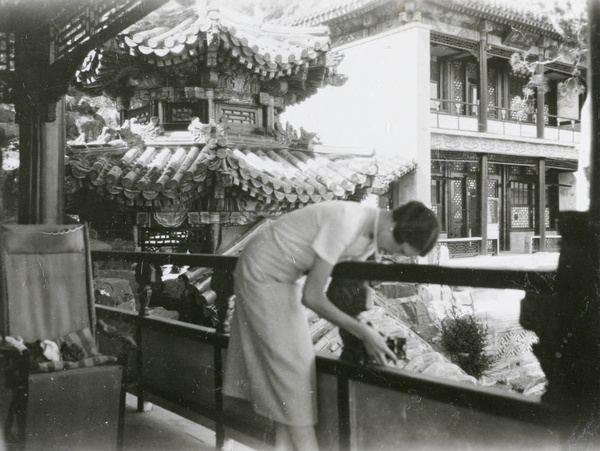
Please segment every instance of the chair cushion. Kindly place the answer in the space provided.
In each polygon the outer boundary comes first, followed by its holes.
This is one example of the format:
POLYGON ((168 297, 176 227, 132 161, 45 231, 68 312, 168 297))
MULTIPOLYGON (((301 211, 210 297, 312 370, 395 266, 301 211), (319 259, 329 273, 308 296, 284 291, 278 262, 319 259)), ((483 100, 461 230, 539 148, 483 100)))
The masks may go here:
POLYGON ((112 364, 117 362, 117 358, 113 356, 98 355, 89 357, 79 361, 73 362, 72 361, 44 362, 39 363, 30 371, 35 372, 52 372, 71 369, 89 367, 98 366, 108 364, 112 364))
POLYGON ((51 372, 77 368, 89 367, 115 363, 118 359, 113 356, 100 355, 89 326, 81 330, 72 332, 64 336, 54 339, 62 353, 63 360, 59 361, 47 361, 34 364, 30 371, 35 372, 51 372))
POLYGON ((86 327, 81 330, 72 332, 61 337, 56 338, 55 340, 62 353, 65 345, 68 347, 75 345, 81 348, 84 353, 83 358, 84 358, 100 355, 96 345, 95 340, 89 327, 86 327))

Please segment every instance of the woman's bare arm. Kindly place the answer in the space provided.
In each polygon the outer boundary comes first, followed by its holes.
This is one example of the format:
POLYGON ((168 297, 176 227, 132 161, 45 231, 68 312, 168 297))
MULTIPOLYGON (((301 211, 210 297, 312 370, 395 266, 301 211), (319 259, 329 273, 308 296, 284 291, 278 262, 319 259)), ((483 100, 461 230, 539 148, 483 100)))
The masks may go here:
POLYGON ((368 353, 380 364, 385 364, 388 358, 397 361, 397 357, 388 347, 383 336, 371 327, 362 323, 355 318, 339 310, 325 295, 325 288, 328 280, 333 270, 333 266, 321 258, 317 256, 312 268, 309 270, 304 288, 302 302, 306 306, 310 308, 325 319, 353 334, 364 343, 368 353))

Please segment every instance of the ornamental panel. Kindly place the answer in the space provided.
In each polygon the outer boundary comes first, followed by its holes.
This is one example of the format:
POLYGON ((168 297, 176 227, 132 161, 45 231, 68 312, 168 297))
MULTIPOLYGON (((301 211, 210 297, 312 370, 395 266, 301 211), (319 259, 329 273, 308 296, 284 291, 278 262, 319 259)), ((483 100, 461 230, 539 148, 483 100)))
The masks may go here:
POLYGON ((530 228, 531 226, 532 208, 527 206, 512 206, 511 209, 511 228, 530 228))
POLYGON ((520 356, 532 353, 531 345, 537 342, 538 338, 535 333, 521 329, 513 329, 497 333, 496 342, 496 357, 499 359, 503 359, 520 356))
POLYGON ((13 33, 0 32, 0 103, 12 103, 15 101, 11 97, 11 89, 10 84, 6 78, 8 77, 9 73, 14 72, 15 68, 15 42, 13 33))
POLYGON ((522 162, 524 157, 541 157, 551 159, 557 163, 559 159, 572 161, 564 161, 563 165, 568 165, 578 160, 578 149, 573 145, 565 145, 540 143, 478 137, 465 136, 435 132, 431 134, 431 147, 433 150, 444 151, 465 152, 470 154, 477 153, 485 153, 490 154, 490 158, 496 158, 496 156, 492 157, 492 155, 508 156, 518 159, 514 161, 522 162))

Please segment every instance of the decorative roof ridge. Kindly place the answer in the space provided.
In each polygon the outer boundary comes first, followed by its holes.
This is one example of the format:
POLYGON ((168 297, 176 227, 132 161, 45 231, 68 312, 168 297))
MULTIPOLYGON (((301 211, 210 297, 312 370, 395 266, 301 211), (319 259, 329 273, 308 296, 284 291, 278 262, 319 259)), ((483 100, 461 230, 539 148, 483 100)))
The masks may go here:
POLYGON ((451 9, 458 9, 466 13, 476 13, 482 16, 490 15, 493 21, 494 16, 551 33, 559 37, 559 35, 554 27, 548 20, 548 14, 542 10, 538 11, 522 8, 493 0, 430 0, 434 2, 451 9))
MULTIPOLYGON (((544 31, 556 38, 559 34, 547 19, 548 15, 543 11, 538 12, 494 0, 427 0, 450 9, 461 10, 466 13, 471 13, 483 17, 489 15, 493 21, 494 16, 499 19, 510 20, 529 27, 544 31)), ((305 15, 295 15, 280 19, 278 23, 291 26, 332 22, 343 20, 351 16, 353 17, 387 3, 394 3, 389 0, 353 0, 349 2, 341 2, 335 5, 317 9, 305 15)))
POLYGON ((352 0, 349 2, 341 2, 336 5, 331 6, 317 10, 309 14, 302 16, 293 16, 281 19, 278 23, 291 26, 297 26, 303 24, 306 26, 310 24, 322 23, 328 21, 333 21, 341 18, 351 13, 355 14, 368 11, 388 2, 390 0, 352 0), (321 16, 329 16, 321 20, 321 16))
POLYGON ((231 22, 235 25, 252 31, 287 36, 290 34, 303 34, 329 36, 330 32, 329 27, 325 25, 297 26, 287 25, 265 22, 260 23, 249 21, 244 17, 230 10, 224 10, 216 8, 209 11, 218 14, 217 18, 221 21, 225 20, 231 22))

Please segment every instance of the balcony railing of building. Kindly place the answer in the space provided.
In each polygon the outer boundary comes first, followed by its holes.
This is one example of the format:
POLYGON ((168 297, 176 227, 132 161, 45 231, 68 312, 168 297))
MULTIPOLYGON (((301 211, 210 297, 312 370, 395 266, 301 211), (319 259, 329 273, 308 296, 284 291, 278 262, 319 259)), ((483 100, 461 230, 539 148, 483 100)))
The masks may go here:
MULTIPOLYGON (((431 127, 438 129, 456 130, 472 132, 478 132, 478 120, 479 104, 443 99, 431 98, 431 127)), ((537 138, 536 114, 517 111, 504 107, 488 107, 488 118, 487 133, 526 138, 537 138)), ((579 119, 561 117, 545 113, 544 139, 573 144, 579 142, 581 125, 579 119)))
MULTIPOLYGON (((390 367, 354 365, 325 355, 318 355, 317 364, 319 422, 317 432, 325 449, 345 450, 418 448, 423 449, 482 447, 558 448, 564 438, 561 432, 560 414, 536 397, 527 397, 496 389, 458 383, 390 367)), ((140 409, 145 399, 216 430, 216 448, 222 449, 227 437, 259 449, 274 443, 274 431, 269 420, 256 415, 249 404, 225 397, 221 393, 224 356, 227 351, 228 335, 210 328, 105 306, 97 305, 97 317, 136 335, 139 347, 131 367, 129 390, 137 395, 140 409)), ((553 294, 556 272, 474 270, 426 265, 361 263, 348 262, 336 265, 334 274, 369 280, 493 288, 521 289, 527 292, 553 294)), ((92 257, 95 264, 104 261, 140 262, 211 268, 222 274, 233 270, 237 258, 211 255, 112 251, 93 251, 92 257)), ((217 305, 226 305, 228 300, 218 293, 217 305)), ((101 342, 101 346, 109 350, 110 342, 101 342)))

